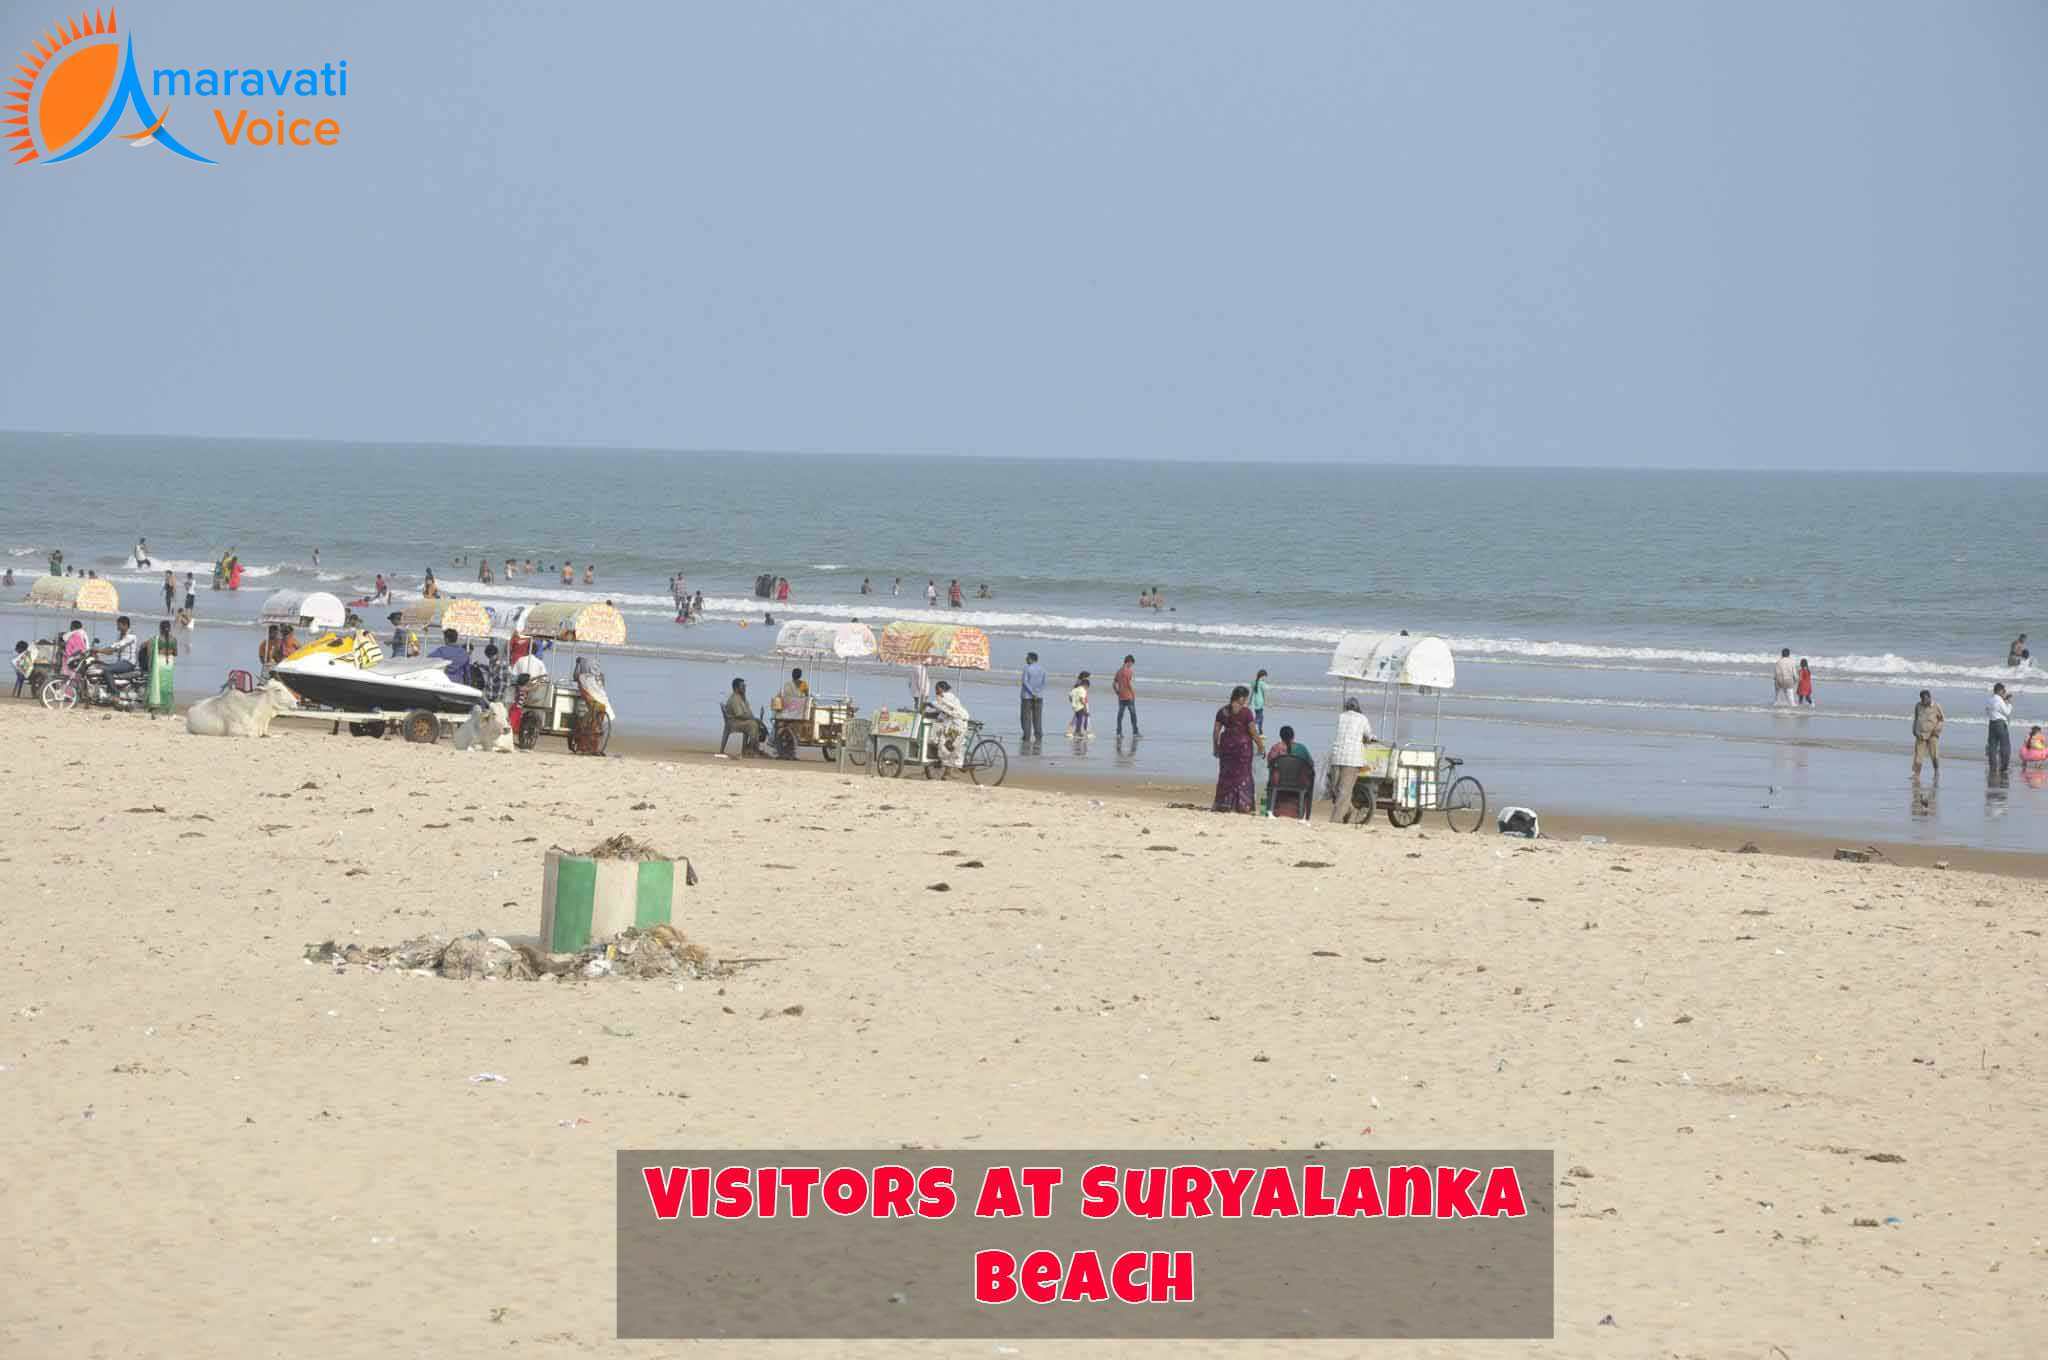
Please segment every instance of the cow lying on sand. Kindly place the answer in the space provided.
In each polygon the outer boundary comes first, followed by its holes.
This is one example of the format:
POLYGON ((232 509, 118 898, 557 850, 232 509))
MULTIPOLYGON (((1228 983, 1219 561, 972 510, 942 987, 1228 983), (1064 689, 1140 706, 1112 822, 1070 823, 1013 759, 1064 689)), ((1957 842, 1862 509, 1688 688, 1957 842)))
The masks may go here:
POLYGON ((297 708, 296 697, 280 682, 273 679, 252 692, 241 692, 230 689, 195 703, 187 712, 187 731, 196 735, 242 737, 267 737, 272 720, 279 712, 297 708))
POLYGON ((515 748, 506 707, 503 703, 493 702, 486 706, 473 706, 469 715, 454 731, 453 744, 456 750, 480 750, 496 752, 511 752, 515 748))

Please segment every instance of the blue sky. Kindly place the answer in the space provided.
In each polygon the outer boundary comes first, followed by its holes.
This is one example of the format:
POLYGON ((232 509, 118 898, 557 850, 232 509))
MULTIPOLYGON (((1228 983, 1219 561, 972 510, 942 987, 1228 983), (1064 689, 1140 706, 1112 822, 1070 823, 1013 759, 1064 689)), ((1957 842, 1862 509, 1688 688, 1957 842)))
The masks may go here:
MULTIPOLYGON (((281 102, 183 99, 161 113, 214 167, 111 141, 64 165, 0 166, 10 340, 0 374, 0 427, 146 433, 1003 455, 2047 471, 2048 7, 2030 3, 1686 4, 1055 3, 326 5, 144 0, 120 10, 142 67, 350 63, 346 99, 281 101, 342 123, 335 148, 221 150, 211 111, 281 102)), ((62 8, 0 0, 0 46, 24 47, 62 8)))

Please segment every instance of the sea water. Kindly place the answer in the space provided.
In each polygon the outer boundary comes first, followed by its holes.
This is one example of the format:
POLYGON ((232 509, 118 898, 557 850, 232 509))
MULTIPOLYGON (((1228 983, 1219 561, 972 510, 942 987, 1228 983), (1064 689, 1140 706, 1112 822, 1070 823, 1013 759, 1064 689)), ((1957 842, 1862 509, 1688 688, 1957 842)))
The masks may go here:
MULTIPOLYGON (((1014 768, 1179 779, 1210 777, 1209 720, 1232 686, 1271 672, 1270 730, 1287 721, 1320 757, 1344 689, 1325 674, 1334 642, 1345 631, 1439 633, 1457 652, 1458 685, 1442 699, 1441 739, 1501 804, 1745 823, 1863 837, 2048 849, 2048 787, 1985 780, 1983 698, 1996 679, 2018 689, 2014 743, 2048 714, 2043 683, 2003 665, 2008 643, 2022 630, 2048 641, 2048 564, 2037 543, 2048 514, 2048 478, 1909 474, 1705 473, 461 448, 0 434, 0 558, 24 595, 51 548, 115 581, 138 621, 160 618, 162 570, 195 573, 202 624, 179 680, 188 697, 253 661, 256 636, 241 630, 270 589, 325 589, 354 600, 383 572, 402 598, 417 594, 424 572, 502 612, 535 599, 610 599, 626 613, 632 646, 604 663, 626 730, 716 740, 715 703, 741 674, 759 705, 780 682, 766 619, 930 618, 923 591, 936 582, 942 619, 988 630, 996 669, 963 684, 967 703, 1010 745, 1014 768), (1933 688, 1949 715, 1943 787, 1910 784, 1908 719, 1919 688, 1933 688), (1017 748, 1015 674, 1029 648, 1052 672, 1043 752, 1017 748), (1813 664, 1817 703, 1809 710, 1773 706, 1769 670, 1781 646, 1813 664), (1117 741, 1111 678, 1125 652, 1137 655, 1143 739, 1117 741), (1094 736, 1067 742, 1065 692, 1081 669, 1093 671, 1094 736), (678 570, 707 601, 705 622, 677 625, 667 579, 678 570), (230 546, 248 567, 240 593, 210 591, 212 561, 230 546), (788 605, 753 598, 762 572, 792 581, 788 605), (577 571, 503 579, 505 557, 577 571), (155 568, 136 570, 129 549, 147 535, 155 568), (1138 594, 1157 585, 1167 608, 1139 609, 1138 594), (956 578, 966 606, 944 605, 956 578), (500 579, 474 582, 484 558, 500 579)), ((863 666, 846 681, 865 707, 906 698, 901 675, 863 666)), ((1409 737, 1428 738, 1437 700, 1408 695, 1409 737)), ((8 643, 40 624, 10 601, 8 643)))

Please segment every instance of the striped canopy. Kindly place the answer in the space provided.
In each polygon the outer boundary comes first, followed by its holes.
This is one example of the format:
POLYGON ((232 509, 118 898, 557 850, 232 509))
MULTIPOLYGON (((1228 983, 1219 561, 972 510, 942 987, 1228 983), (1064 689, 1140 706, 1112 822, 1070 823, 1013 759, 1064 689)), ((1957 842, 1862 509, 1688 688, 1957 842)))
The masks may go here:
POLYGON ((401 625, 410 628, 432 631, 454 628, 460 637, 489 637, 492 631, 492 620, 487 609, 478 600, 461 597, 417 598, 402 610, 401 625))
POLYGON ((526 608, 513 617, 513 630, 531 637, 603 645, 620 645, 626 642, 626 630, 622 614, 614 605, 603 602, 571 602, 543 602, 526 608))
POLYGON ((28 601, 32 605, 98 614, 119 614, 118 592, 112 583, 102 578, 44 576, 36 579, 31 586, 28 601))
POLYGON ((791 621, 783 625, 778 635, 774 650, 778 656, 803 659, 848 660, 876 656, 877 640, 872 630, 865 624, 850 622, 791 621))
POLYGON ((879 654, 882 660, 895 664, 923 664, 965 669, 989 670, 990 666, 989 639, 985 631, 973 627, 904 621, 889 624, 879 638, 879 654))

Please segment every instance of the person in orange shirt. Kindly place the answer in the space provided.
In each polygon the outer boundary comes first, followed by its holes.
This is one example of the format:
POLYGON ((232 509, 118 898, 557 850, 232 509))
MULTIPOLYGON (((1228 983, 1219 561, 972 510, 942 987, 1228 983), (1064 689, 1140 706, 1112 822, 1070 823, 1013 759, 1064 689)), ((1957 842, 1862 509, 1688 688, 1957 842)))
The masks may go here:
POLYGON ((1117 736, 1122 735, 1124 717, 1128 711, 1134 738, 1140 735, 1136 710, 1133 673, 1135 661, 1134 656, 1127 654, 1120 669, 1116 672, 1113 681, 1113 688, 1117 701, 1117 736))

